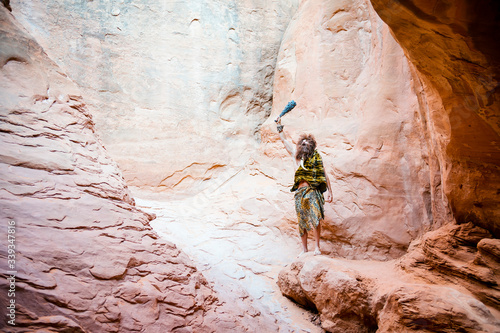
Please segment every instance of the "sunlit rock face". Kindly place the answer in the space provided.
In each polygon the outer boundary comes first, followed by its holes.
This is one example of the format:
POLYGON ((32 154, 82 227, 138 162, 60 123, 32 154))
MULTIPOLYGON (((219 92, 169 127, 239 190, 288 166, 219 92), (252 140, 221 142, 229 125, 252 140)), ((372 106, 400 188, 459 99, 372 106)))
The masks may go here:
POLYGON ((462 0, 456 1, 394 1, 372 0, 373 5, 379 15, 390 27, 395 37, 404 49, 408 57, 418 70, 418 74, 425 86, 425 94, 432 100, 441 100, 444 110, 440 111, 429 105, 427 120, 433 136, 443 138, 436 141, 436 149, 442 168, 443 187, 448 198, 455 217, 461 223, 470 221, 489 230, 498 237, 500 233, 499 199, 500 178, 500 92, 498 88, 500 75, 500 20, 500 2, 491 0, 473 1, 462 0))
POLYGON ((106 147, 121 169, 128 184, 163 191, 173 189, 194 194, 209 184, 209 180, 222 174, 233 167, 239 167, 247 163, 260 138, 257 131, 271 109, 273 74, 278 50, 283 33, 299 1, 230 0, 220 1, 32 1, 16 0, 11 2, 13 13, 28 29, 50 55, 81 88, 93 114, 97 129, 106 147))
POLYGON ((352 261, 322 257, 304 256, 280 272, 278 283, 283 293, 303 306, 316 309, 320 313, 321 326, 329 332, 408 332, 412 331, 433 332, 496 332, 500 329, 499 304, 500 289, 498 285, 500 242, 486 230, 469 223, 458 226, 449 224, 426 234, 420 241, 413 243, 407 255, 396 261, 383 262, 369 261, 352 261))
MULTIPOLYGON (((322 327, 329 332, 454 332, 462 330, 473 332, 497 332, 500 327, 499 279, 500 267, 498 232, 499 147, 498 142, 498 30, 499 4, 486 1, 472 2, 458 1, 372 1, 376 14, 368 2, 351 2, 302 3, 284 41, 275 82, 275 103, 271 118, 276 117, 288 100, 295 99, 298 107, 283 119, 294 137, 298 131, 310 131, 321 135, 326 160, 330 159, 332 187, 340 190, 340 201, 351 193, 337 184, 350 184, 358 207, 361 199, 371 202, 384 202, 385 215, 389 220, 397 216, 392 209, 399 201, 380 195, 374 199, 355 187, 347 181, 340 168, 348 161, 353 170, 384 190, 388 188, 405 194, 408 188, 401 180, 388 186, 383 173, 375 174, 368 167, 373 161, 357 165, 362 156, 357 145, 373 140, 367 133, 377 134, 376 128, 392 119, 382 112, 376 97, 370 96, 372 84, 379 88, 375 96, 392 101, 388 110, 402 100, 415 102, 397 110, 399 117, 406 116, 400 128, 411 125, 408 133, 419 136, 419 141, 403 140, 395 141, 390 150, 396 157, 417 154, 426 167, 421 168, 417 162, 407 169, 412 176, 417 170, 428 175, 415 182, 415 178, 409 178, 416 188, 429 189, 431 219, 420 221, 428 229, 413 240, 405 255, 395 260, 385 262, 328 258, 309 254, 299 258, 280 272, 278 283, 283 294, 306 307, 316 309, 319 313, 322 327), (377 44, 372 42, 369 55, 382 54, 390 65, 377 67, 378 72, 365 65, 356 72, 339 65, 357 60, 356 56, 338 58, 324 66, 324 58, 318 50, 328 46, 335 51, 357 40, 353 37, 340 43, 325 42, 323 27, 332 27, 334 21, 344 24, 333 31, 340 36, 350 31, 344 27, 357 21, 350 19, 345 22, 340 20, 320 21, 324 17, 347 15, 353 12, 379 22, 377 14, 390 26, 391 32, 385 26, 370 38, 393 35, 402 48, 396 47, 390 52, 375 52, 377 44), (339 139, 346 135, 341 131, 352 117, 357 117, 355 124, 350 126, 355 144, 341 152, 339 139), (399 75, 384 76, 385 71, 398 72, 397 53, 406 55, 409 72, 404 78, 399 75), (327 91, 341 92, 345 105, 341 107, 328 107, 334 98, 320 99, 327 91), (366 72, 377 73, 362 84, 363 92, 354 90, 361 83, 348 81, 350 77, 362 76, 366 72), (325 90, 329 82, 322 74, 349 73, 335 80, 334 89, 325 90), (301 33, 312 25, 314 33, 309 33, 309 46, 302 47, 306 42, 301 33), (300 20, 306 12, 315 13, 310 20, 300 20), (334 116, 342 110, 350 110, 348 117, 334 116), (405 82, 411 86, 410 93, 403 95, 405 82), (300 81, 309 76, 316 78, 303 85, 300 81), (366 102, 354 109, 352 101, 366 102), (313 35, 323 42, 315 45, 313 35), (298 21, 303 29, 293 28, 298 21), (311 61, 313 49, 317 61, 311 61), (367 111, 352 113, 351 109, 367 111)), ((271 124, 265 123, 263 133, 268 142, 263 151, 270 156, 278 156, 276 138, 271 124)), ((375 161, 384 170, 386 165, 394 165, 397 159, 380 160, 388 140, 382 135, 373 136, 386 139, 375 161)), ((358 232, 366 235, 367 225, 373 225, 373 216, 366 214, 363 224, 358 224, 358 232)), ((350 225, 341 222, 332 239, 336 240, 350 225)), ((327 228, 332 228, 340 210, 334 208, 332 220, 326 219, 327 228)), ((384 127, 383 133, 389 136, 397 127, 394 122, 384 127)), ((399 180, 398 170, 394 168, 388 170, 392 181, 399 180)), ((394 227, 385 231, 385 235, 396 235, 394 227)), ((388 47, 389 38, 382 43, 383 49, 388 47)), ((370 244, 381 247, 374 238, 370 244)), ((356 29, 355 37, 363 29, 356 29)), ((370 247, 364 247, 370 255, 370 247)), ((360 241, 353 247, 364 244, 360 241)))
POLYGON ((421 86, 414 69, 388 28, 377 15, 367 0, 352 1, 306 1, 302 2, 283 39, 275 75, 272 117, 263 126, 263 150, 265 155, 283 160, 271 162, 277 168, 288 165, 287 171, 274 173, 282 183, 291 185, 293 173, 291 161, 278 139, 273 121, 290 100, 295 100, 298 106, 281 120, 290 138, 295 141, 302 131, 315 134, 332 186, 334 203, 326 205, 326 219, 324 225, 324 238, 332 242, 324 247, 336 255, 349 258, 394 258, 403 254, 412 239, 451 220, 446 199, 442 192, 438 161, 430 139, 420 94, 421 86))
POLYGON ((132 332, 174 332, 179 329, 203 332, 215 331, 219 326, 235 328, 238 322, 217 312, 217 297, 190 259, 173 244, 161 240, 148 224, 153 217, 137 210, 119 170, 96 135, 92 118, 78 88, 46 54, 4 7, 0 6, 0 175, 0 211, 1 225, 0 258, 2 262, 0 306, 4 309, 15 300, 15 326, 6 324, 11 318, 4 317, 0 322, 0 330, 12 332, 132 332))

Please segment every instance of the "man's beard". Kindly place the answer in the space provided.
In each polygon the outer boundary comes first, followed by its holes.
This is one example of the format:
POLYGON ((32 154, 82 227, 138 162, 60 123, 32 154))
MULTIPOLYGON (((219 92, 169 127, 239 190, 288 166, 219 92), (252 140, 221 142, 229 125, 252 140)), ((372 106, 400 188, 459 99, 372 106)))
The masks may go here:
POLYGON ((306 160, 312 156, 314 152, 315 147, 311 144, 307 144, 309 145, 299 145, 297 148, 296 159, 299 160, 306 160))

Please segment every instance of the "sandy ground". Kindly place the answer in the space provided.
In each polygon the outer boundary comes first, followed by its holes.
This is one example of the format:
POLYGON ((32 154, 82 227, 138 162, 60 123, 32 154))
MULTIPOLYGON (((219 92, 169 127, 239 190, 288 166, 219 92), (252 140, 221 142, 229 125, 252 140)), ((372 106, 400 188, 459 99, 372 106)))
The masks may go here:
POLYGON ((150 200, 155 195, 143 193, 135 193, 137 206, 148 212, 155 213, 157 217, 151 224, 161 237, 174 243, 190 257, 219 294, 219 299, 228 304, 237 304, 245 313, 240 314, 241 319, 251 325, 253 320, 257 326, 268 327, 276 332, 324 332, 311 321, 314 314, 299 307, 282 295, 276 283, 280 269, 292 262, 300 251, 299 239, 282 233, 278 228, 266 226, 265 222, 251 216, 241 216, 233 212, 215 199, 201 202, 195 198, 185 198, 180 200, 158 201, 150 200))

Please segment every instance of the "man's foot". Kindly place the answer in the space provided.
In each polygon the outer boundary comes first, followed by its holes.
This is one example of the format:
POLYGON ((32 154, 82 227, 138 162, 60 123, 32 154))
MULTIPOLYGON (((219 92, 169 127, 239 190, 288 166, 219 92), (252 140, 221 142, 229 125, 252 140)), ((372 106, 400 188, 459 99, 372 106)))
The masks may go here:
POLYGON ((305 250, 301 251, 302 252, 298 254, 297 257, 298 258, 305 254, 307 251, 303 251, 305 250))
POLYGON ((314 255, 321 255, 321 252, 319 248, 316 248, 314 251, 314 255))

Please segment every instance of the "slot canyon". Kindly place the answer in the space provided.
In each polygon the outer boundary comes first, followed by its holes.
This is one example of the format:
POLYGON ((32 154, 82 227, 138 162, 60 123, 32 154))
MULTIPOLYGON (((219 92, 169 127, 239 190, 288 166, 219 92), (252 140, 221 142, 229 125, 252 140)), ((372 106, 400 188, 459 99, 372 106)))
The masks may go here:
POLYGON ((0 229, 1 332, 283 332, 336 333, 391 332, 500 332, 500 11, 500 2, 493 0, 200 0, 111 0, 2 0, 0 4, 0 229), (314 134, 334 198, 324 205, 325 218, 321 223, 321 254, 299 254, 302 248, 294 202, 294 163, 280 139, 275 120, 292 99, 298 105, 280 119, 287 137, 295 145, 302 133, 314 134))

